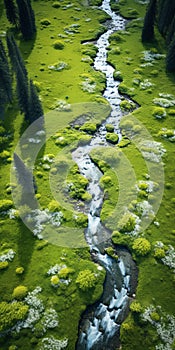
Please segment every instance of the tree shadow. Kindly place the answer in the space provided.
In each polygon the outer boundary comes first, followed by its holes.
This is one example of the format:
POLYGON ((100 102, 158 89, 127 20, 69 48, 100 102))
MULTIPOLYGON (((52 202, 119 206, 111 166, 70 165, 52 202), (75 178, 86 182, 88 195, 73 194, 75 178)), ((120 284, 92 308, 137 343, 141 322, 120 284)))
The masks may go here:
POLYGON ((22 266, 26 272, 30 263, 32 256, 35 244, 35 240, 33 236, 33 233, 26 227, 22 221, 19 221, 19 227, 18 246, 18 254, 20 266, 22 266))
POLYGON ((36 37, 37 37, 37 33, 35 33, 34 37, 32 39, 25 41, 21 36, 20 34, 20 41, 19 48, 23 56, 24 60, 26 60, 30 55, 35 45, 36 37))

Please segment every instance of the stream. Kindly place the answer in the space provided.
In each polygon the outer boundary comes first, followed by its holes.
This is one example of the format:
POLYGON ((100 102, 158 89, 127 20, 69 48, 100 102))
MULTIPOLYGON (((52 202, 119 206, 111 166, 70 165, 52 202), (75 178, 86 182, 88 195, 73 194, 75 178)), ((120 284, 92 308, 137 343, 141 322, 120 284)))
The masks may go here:
POLYGON ((80 173, 90 181, 87 190, 92 195, 92 199, 89 204, 85 206, 85 212, 88 216, 88 227, 85 232, 85 237, 90 249, 93 260, 105 268, 106 272, 106 277, 102 296, 100 300, 93 305, 88 307, 83 314, 79 324, 79 330, 78 339, 76 345, 76 350, 115 350, 120 345, 119 340, 119 334, 120 326, 126 317, 129 311, 129 305, 134 295, 137 281, 137 269, 129 252, 123 248, 117 248, 116 253, 119 257, 118 261, 106 254, 104 248, 108 246, 112 245, 110 238, 111 234, 100 221, 100 214, 104 198, 104 194, 99 184, 100 179, 103 174, 90 158, 90 153, 92 149, 98 146, 110 146, 106 140, 106 124, 113 124, 115 132, 121 137, 119 126, 119 122, 122 115, 120 107, 121 97, 118 92, 119 81, 115 81, 113 77, 114 68, 107 62, 107 48, 109 44, 108 39, 110 35, 118 30, 125 29, 126 20, 112 11, 110 5, 110 0, 104 0, 100 8, 112 17, 106 32, 100 36, 96 44, 98 51, 94 63, 94 69, 101 71, 106 75, 106 88, 103 95, 109 102, 111 106, 111 113, 93 136, 89 144, 77 147, 72 153, 72 157, 79 167, 80 173))

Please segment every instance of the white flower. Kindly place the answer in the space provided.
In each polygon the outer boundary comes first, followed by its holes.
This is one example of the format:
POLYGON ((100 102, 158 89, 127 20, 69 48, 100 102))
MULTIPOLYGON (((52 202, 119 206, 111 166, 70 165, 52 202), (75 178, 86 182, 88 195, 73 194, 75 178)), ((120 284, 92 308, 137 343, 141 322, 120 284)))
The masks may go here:
POLYGON ((42 347, 41 345, 40 350, 60 350, 66 348, 68 343, 68 339, 62 340, 55 339, 52 335, 50 338, 44 338, 42 341, 42 347))
POLYGON ((1 255, 0 256, 0 262, 9 261, 7 260, 12 261, 16 253, 11 249, 9 249, 8 252, 1 255))

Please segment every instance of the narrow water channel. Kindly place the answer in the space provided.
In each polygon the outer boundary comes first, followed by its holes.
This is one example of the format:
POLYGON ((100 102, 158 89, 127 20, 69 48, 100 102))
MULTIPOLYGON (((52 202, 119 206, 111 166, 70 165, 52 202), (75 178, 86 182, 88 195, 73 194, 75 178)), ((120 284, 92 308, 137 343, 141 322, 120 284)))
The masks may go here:
POLYGON ((125 28, 126 21, 120 16, 115 14, 111 9, 110 4, 110 0, 104 0, 100 8, 106 12, 111 16, 111 20, 106 32, 100 36, 96 44, 98 51, 94 63, 94 69, 101 71, 106 75, 106 88, 103 95, 109 102, 111 106, 111 112, 109 117, 102 124, 91 140, 88 145, 80 146, 72 152, 72 158, 78 164, 81 174, 89 180, 88 192, 92 195, 92 200, 84 210, 88 216, 88 227, 85 233, 86 240, 89 245, 93 260, 104 267, 106 270, 106 278, 105 280, 103 294, 99 302, 87 308, 86 312, 82 315, 79 326, 79 333, 76 348, 78 350, 115 350, 119 344, 119 330, 121 324, 128 314, 129 305, 136 287, 137 271, 135 264, 132 259, 130 253, 126 250, 121 248, 116 250, 120 260, 113 259, 104 252, 105 242, 110 246, 110 233, 100 221, 100 212, 103 204, 104 196, 103 191, 100 187, 99 183, 102 173, 92 161, 90 157, 90 153, 92 149, 98 146, 102 146, 107 147, 105 124, 113 124, 115 132, 121 137, 119 129, 119 123, 122 115, 120 107, 121 97, 118 92, 118 86, 120 82, 114 80, 113 75, 114 69, 111 65, 107 63, 107 48, 109 44, 108 38, 112 33, 125 28))

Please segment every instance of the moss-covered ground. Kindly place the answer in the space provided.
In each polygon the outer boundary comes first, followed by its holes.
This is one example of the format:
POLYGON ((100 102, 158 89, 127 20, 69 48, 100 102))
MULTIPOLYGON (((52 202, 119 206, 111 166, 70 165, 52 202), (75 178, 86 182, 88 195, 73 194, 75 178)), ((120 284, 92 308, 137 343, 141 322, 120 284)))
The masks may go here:
MULTIPOLYGON (((78 196, 79 203, 83 209, 84 202, 90 200, 86 191, 87 182, 80 175, 70 156, 70 151, 77 142, 86 142, 104 118, 102 114, 96 113, 94 120, 85 120, 86 126, 76 125, 72 129, 68 125, 75 117, 76 113, 59 121, 60 128, 53 135, 37 158, 34 171, 38 187, 38 200, 43 210, 49 208, 51 213, 62 210, 64 225, 64 233, 78 230, 83 248, 68 248, 68 241, 64 247, 39 240, 26 227, 19 218, 10 219, 7 215, 1 215, 0 226, 0 256, 8 253, 11 248, 15 253, 7 268, 0 270, 0 301, 12 302, 13 289, 19 285, 25 285, 31 293, 38 285, 43 289, 37 296, 43 301, 45 311, 52 308, 58 313, 59 325, 44 331, 42 323, 42 313, 32 328, 21 329, 19 334, 12 332, 0 338, 0 349, 24 349, 40 349, 42 338, 53 336, 57 339, 68 339, 67 350, 74 350, 77 337, 79 319, 86 306, 100 297, 105 274, 91 261, 89 251, 83 236, 83 230, 87 223, 87 216, 78 214, 75 204, 78 196), (95 286, 83 291, 76 282, 79 271, 90 270, 96 277, 95 286), (55 203, 50 189, 49 174, 58 176, 56 185, 53 189, 59 203, 55 203), (63 281, 54 286, 50 276, 55 275, 61 280, 61 271, 66 266, 70 271, 62 271, 63 281), (59 169, 70 169, 66 181, 62 182, 62 174, 59 169), (49 275, 47 271, 58 263, 60 270, 49 275), (57 156, 56 162, 49 168, 51 164, 48 159, 57 156), (16 267, 24 267, 24 272, 20 274, 16 272, 16 267), (47 157, 43 159, 43 152, 47 157)), ((165 55, 166 48, 163 40, 157 32, 154 41, 149 45, 144 46, 141 42, 141 30, 146 6, 135 0, 120 0, 117 5, 112 1, 112 6, 126 18, 135 18, 128 23, 126 31, 111 35, 108 60, 115 68, 115 76, 122 80, 120 90, 127 98, 128 94, 139 107, 131 114, 143 124, 156 142, 161 142, 166 152, 163 157, 165 178, 163 197, 158 211, 154 220, 158 225, 152 222, 142 234, 151 244, 151 251, 145 256, 137 256, 132 248, 134 239, 131 235, 118 232, 113 235, 114 243, 127 245, 132 252, 139 268, 139 275, 136 299, 140 304, 142 312, 132 311, 122 327, 121 333, 122 349, 126 350, 139 349, 152 350, 160 342, 165 345, 156 332, 156 323, 143 322, 142 315, 146 307, 154 306, 165 324, 166 334, 168 330, 167 315, 175 315, 174 285, 175 281, 173 269, 164 265, 160 258, 155 258, 155 245, 158 240, 164 244, 164 251, 166 255, 169 245, 174 246, 175 239, 174 220, 175 209, 174 166, 174 144, 173 139, 175 126, 173 106, 165 107, 166 116, 161 119, 156 117, 154 99, 160 97, 159 93, 175 95, 174 75, 165 72, 165 56, 158 56, 148 65, 143 52, 148 51, 153 56, 158 54, 165 55)), ((56 6, 50 1, 38 1, 32 3, 36 15, 37 33, 35 40, 24 42, 19 34, 15 35, 25 61, 29 76, 35 81, 45 113, 51 113, 55 108, 74 103, 104 101, 102 95, 105 85, 104 75, 94 71, 91 65, 96 51, 93 44, 83 45, 83 41, 93 41, 104 31, 103 22, 107 17, 104 13, 90 6, 85 2, 59 1, 56 6)), ((111 149, 94 151, 90 156, 104 173, 100 183, 105 193, 105 200, 100 218, 114 231, 119 230, 116 206, 118 198, 122 206, 127 197, 127 204, 132 196, 132 187, 139 181, 146 182, 147 167, 140 151, 129 138, 127 132, 122 141, 111 149), (120 172, 116 171, 120 162, 120 172), (134 179, 132 184, 127 179, 134 179), (132 167, 128 168, 128 160, 132 167)), ((10 157, 20 137, 23 118, 14 102, 12 106, 7 106, 4 125, 10 136, 5 148, 10 153, 1 156, 0 185, 1 199, 11 199, 10 178, 10 157)), ((2 1, 0 7, 1 20, 0 31, 3 40, 3 32, 11 28, 6 19, 2 1)), ((142 185, 137 202, 148 196, 142 185)), ((137 203, 130 203, 132 207, 137 203)), ((81 108, 79 114, 83 114, 81 108)))

